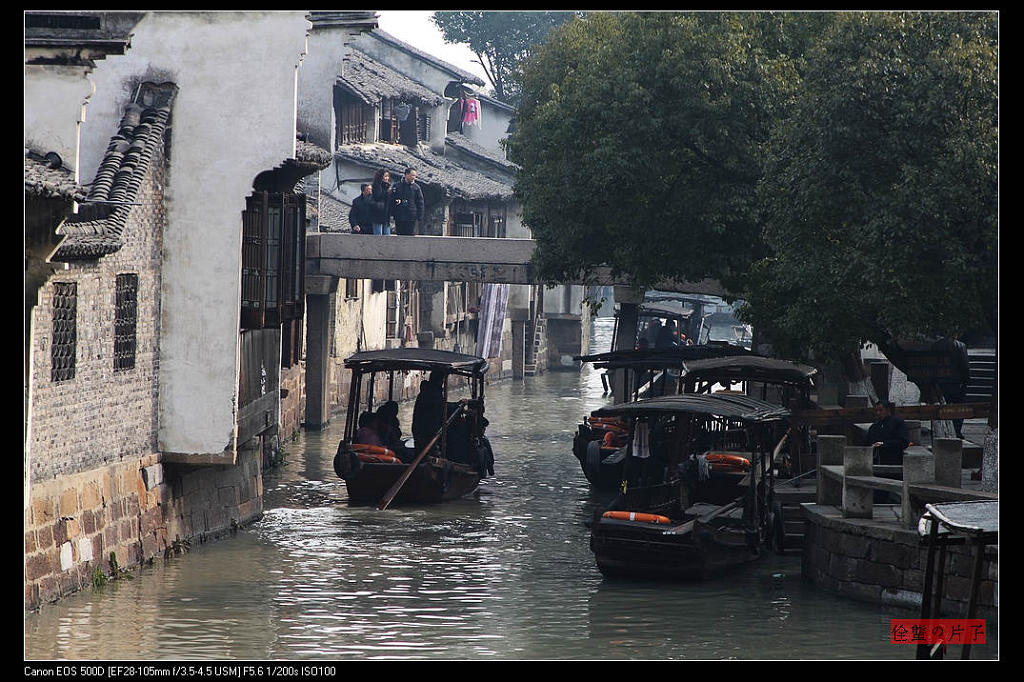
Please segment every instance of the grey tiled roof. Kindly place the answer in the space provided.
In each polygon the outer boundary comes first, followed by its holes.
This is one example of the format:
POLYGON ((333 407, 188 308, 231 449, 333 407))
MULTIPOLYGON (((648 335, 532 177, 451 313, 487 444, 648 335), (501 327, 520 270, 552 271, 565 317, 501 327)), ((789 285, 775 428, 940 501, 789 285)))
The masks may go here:
POLYGON ((390 171, 392 175, 400 178, 407 166, 417 169, 417 183, 429 185, 436 185, 445 190, 446 194, 466 199, 494 199, 507 200, 512 198, 512 182, 505 182, 488 177, 481 173, 464 167, 441 155, 405 146, 379 143, 341 145, 335 152, 336 157, 374 169, 384 168, 390 171))
POLYGON ((422 51, 402 41, 380 29, 376 28, 367 34, 377 39, 396 47, 457 77, 463 82, 474 84, 480 86, 485 85, 484 81, 477 76, 449 63, 445 62, 430 54, 422 51))
POLYGON ((67 200, 82 201, 86 196, 86 190, 74 180, 72 172, 62 165, 54 168, 47 159, 33 152, 27 152, 25 159, 25 175, 24 179, 26 196, 42 198, 61 198, 67 200))
POLYGON ((519 167, 504 157, 500 152, 483 146, 475 142, 461 133, 453 132, 448 132, 446 138, 446 144, 450 145, 464 152, 495 165, 507 172, 513 172, 519 167))
POLYGON ((426 87, 389 67, 356 50, 352 50, 343 62, 339 83, 347 90, 369 104, 377 104, 384 98, 396 98, 435 107, 443 102, 443 98, 426 87))
POLYGON ((134 101, 126 105, 118 133, 112 137, 92 184, 82 210, 78 215, 62 224, 58 231, 64 238, 50 257, 50 261, 66 261, 96 258, 117 251, 123 244, 123 230, 131 208, 130 204, 136 200, 140 186, 146 174, 154 150, 163 143, 164 135, 177 89, 173 83, 156 84, 146 83, 141 86, 134 101))

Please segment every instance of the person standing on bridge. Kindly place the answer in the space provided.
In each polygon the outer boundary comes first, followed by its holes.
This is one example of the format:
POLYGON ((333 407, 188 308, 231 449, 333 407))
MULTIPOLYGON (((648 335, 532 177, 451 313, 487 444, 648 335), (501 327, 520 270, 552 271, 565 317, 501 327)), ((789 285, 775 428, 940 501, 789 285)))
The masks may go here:
POLYGON ((391 190, 390 175, 388 171, 382 168, 376 172, 372 183, 371 216, 373 235, 391 235, 391 230, 390 198, 391 190))
POLYGON ((416 183, 417 173, 412 167, 406 168, 403 180, 396 185, 392 191, 391 212, 395 219, 395 227, 397 235, 416 235, 416 222, 422 221, 424 214, 424 201, 421 187, 416 183))
POLYGON ((348 217, 350 224, 352 233, 357 234, 369 234, 371 227, 371 187, 368 183, 361 185, 361 193, 352 202, 348 217))

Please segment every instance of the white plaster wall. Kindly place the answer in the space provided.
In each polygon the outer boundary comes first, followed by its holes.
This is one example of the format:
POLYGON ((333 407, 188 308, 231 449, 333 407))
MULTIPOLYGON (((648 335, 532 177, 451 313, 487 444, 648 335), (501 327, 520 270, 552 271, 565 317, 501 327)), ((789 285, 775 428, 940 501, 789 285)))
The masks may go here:
POLYGON ((217 454, 234 448, 238 374, 241 214, 256 174, 278 166, 295 153, 296 70, 304 55, 308 25, 304 11, 190 12, 164 11, 148 13, 136 27, 128 54, 103 61, 96 70, 96 108, 90 110, 88 145, 83 127, 83 166, 93 175, 135 84, 141 80, 172 81, 180 88, 172 113, 169 176, 165 194, 168 206, 168 227, 164 239, 160 372, 160 410, 159 449, 167 452, 217 454))
POLYGON ((93 94, 93 83, 89 78, 89 70, 83 67, 49 66, 26 65, 24 84, 24 123, 25 147, 40 153, 55 152, 60 155, 66 167, 72 170, 77 170, 78 138, 78 123, 88 113, 83 106, 93 94))
POLYGON ((333 89, 342 68, 342 62, 347 51, 346 41, 353 37, 350 32, 338 27, 326 27, 318 26, 310 32, 308 53, 299 72, 299 99, 298 110, 299 130, 307 134, 309 141, 331 151, 335 148, 335 127, 333 101, 333 89))
POLYGON ((471 140, 482 146, 495 150, 504 158, 504 151, 498 142, 508 136, 508 127, 511 120, 511 113, 481 100, 481 106, 480 125, 464 126, 463 134, 471 140))

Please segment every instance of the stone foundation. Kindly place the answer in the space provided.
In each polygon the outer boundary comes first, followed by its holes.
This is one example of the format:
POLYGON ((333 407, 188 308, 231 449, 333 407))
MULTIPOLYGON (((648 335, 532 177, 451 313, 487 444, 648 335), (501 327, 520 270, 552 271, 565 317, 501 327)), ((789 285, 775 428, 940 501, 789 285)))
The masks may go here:
POLYGON ((25 608, 32 609, 91 586, 98 574, 109 577, 112 572, 111 554, 120 569, 133 568, 169 552, 181 551, 255 521, 262 515, 262 478, 259 453, 242 451, 237 464, 230 466, 195 466, 162 464, 157 453, 34 484, 25 509, 24 540, 25 579, 24 590, 25 608))
MULTIPOLYGON (((827 590, 859 600, 908 608, 919 616, 928 548, 923 546, 917 533, 901 527, 890 506, 875 505, 875 519, 844 519, 841 511, 832 505, 802 504, 806 523, 802 572, 804 578, 827 590)), ((947 548, 941 612, 944 617, 966 617, 974 558, 972 549, 961 545, 947 548)), ((993 621, 998 615, 998 558, 985 562, 983 579, 980 586, 977 617, 993 621)), ((993 547, 988 547, 989 552, 998 551, 993 547)))

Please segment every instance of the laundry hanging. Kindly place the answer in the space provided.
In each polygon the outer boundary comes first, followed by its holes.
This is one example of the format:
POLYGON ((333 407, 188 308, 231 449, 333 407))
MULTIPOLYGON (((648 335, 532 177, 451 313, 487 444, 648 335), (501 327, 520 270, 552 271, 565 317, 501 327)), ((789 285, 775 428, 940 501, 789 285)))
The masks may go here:
POLYGON ((480 103, 478 99, 474 98, 466 98, 463 102, 463 117, 462 122, 464 126, 471 125, 481 126, 481 118, 480 103))

